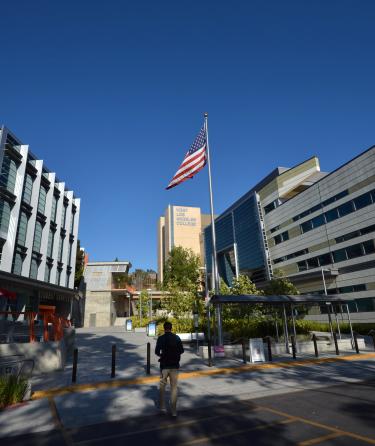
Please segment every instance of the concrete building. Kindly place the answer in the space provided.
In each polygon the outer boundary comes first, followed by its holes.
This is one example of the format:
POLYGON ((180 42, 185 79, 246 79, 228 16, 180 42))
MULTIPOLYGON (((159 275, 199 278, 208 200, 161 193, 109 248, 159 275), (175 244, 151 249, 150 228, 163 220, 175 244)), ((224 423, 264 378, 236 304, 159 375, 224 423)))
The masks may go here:
POLYGON ((128 284, 129 280, 128 275, 131 263, 127 261, 116 261, 114 262, 90 262, 86 264, 84 273, 85 289, 84 293, 85 299, 84 326, 89 327, 108 327, 120 322, 124 326, 126 317, 132 315, 134 312, 131 305, 131 295, 135 292, 128 284))
POLYGON ((10 307, 15 310, 24 309, 37 312, 40 304, 56 306, 56 314, 66 317, 70 314, 73 295, 76 254, 80 209, 80 201, 58 176, 46 167, 44 161, 39 159, 30 151, 29 146, 24 144, 3 125, 0 130, 0 288, 6 290, 0 298, 0 311, 10 307), (6 291, 16 295, 16 299, 7 300, 6 291))
MULTIPOLYGON (((291 280, 302 293, 324 293, 326 288, 328 294, 342 294, 350 303, 350 312, 357 312, 357 319, 369 319, 369 313, 375 311, 375 146, 371 148, 329 174, 320 172, 319 160, 314 157, 292 168, 277 168, 219 216, 216 220, 218 262, 219 274, 229 285, 236 274, 246 274, 260 286, 265 285, 277 269, 291 280)), ((209 273, 211 269, 211 227, 205 229, 206 253, 209 273)))
POLYGON ((196 207, 178 206, 169 205, 165 212, 165 215, 159 218, 158 225, 158 280, 163 283, 163 273, 164 265, 172 248, 179 246, 187 249, 191 249, 195 254, 199 256, 203 266, 205 257, 204 242, 204 237, 203 230, 210 222, 210 215, 202 214, 200 208, 196 207))

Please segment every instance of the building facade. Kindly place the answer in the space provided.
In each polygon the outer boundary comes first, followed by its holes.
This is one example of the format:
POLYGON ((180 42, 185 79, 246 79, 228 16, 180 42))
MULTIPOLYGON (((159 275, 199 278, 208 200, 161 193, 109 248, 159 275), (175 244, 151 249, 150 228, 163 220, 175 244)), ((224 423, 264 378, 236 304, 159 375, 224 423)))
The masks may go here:
POLYGON ((158 281, 163 282, 163 272, 165 263, 172 248, 179 246, 187 249, 191 249, 195 254, 199 256, 203 265, 205 261, 204 236, 203 230, 210 222, 210 215, 202 214, 200 208, 196 207, 178 206, 169 205, 165 212, 165 215, 159 218, 158 225, 158 281))
POLYGON ((19 139, 3 126, 0 131, 0 287, 16 293, 16 302, 7 302, 4 295, 1 299, 0 311, 4 311, 8 304, 36 311, 40 303, 54 305, 59 313, 65 317, 69 315, 74 291, 74 278, 80 209, 80 201, 55 174, 48 169, 43 160, 38 159, 19 139))
POLYGON ((124 321, 127 316, 134 314, 132 307, 131 297, 134 291, 129 285, 129 279, 128 274, 131 267, 131 263, 127 261, 116 261, 112 262, 90 262, 86 264, 84 274, 84 282, 85 286, 84 293, 85 299, 84 322, 84 327, 107 327, 115 325, 119 320, 124 327, 124 321))
MULTIPOLYGON (((341 294, 350 302, 351 311, 361 313, 374 312, 375 305, 375 147, 374 146, 329 174, 320 172, 319 161, 314 157, 290 169, 278 167, 216 219, 217 246, 219 274, 229 285, 236 274, 246 274, 260 286, 264 286, 277 270, 283 276, 287 276, 302 293, 341 294)), ((205 229, 207 260, 212 256, 210 227, 205 229)), ((211 272, 211 262, 207 262, 209 267, 211 272)))

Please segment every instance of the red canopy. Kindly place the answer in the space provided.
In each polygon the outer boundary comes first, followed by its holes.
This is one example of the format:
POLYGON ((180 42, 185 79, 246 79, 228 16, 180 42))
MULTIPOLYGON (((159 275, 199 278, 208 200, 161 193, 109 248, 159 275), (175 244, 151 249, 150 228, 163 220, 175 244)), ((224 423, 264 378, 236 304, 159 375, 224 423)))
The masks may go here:
POLYGON ((3 288, 0 288, 0 296, 2 296, 6 297, 10 299, 16 299, 16 293, 14 292, 12 292, 3 288))

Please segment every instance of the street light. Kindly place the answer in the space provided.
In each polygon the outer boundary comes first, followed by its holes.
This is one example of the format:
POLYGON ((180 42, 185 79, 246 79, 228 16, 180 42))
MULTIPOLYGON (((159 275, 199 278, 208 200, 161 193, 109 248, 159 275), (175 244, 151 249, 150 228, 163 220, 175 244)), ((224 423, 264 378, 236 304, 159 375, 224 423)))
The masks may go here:
MULTIPOLYGON (((331 337, 333 338, 333 328, 332 324, 331 313, 330 308, 331 304, 330 302, 326 302, 328 315, 330 329, 331 333, 331 337)), ((332 270, 321 268, 322 278, 324 287, 324 291, 326 296, 328 295, 327 292, 326 284, 325 280, 324 271, 329 272, 332 270)))
POLYGON ((152 318, 152 289, 147 289, 148 295, 149 293, 150 301, 150 321, 152 318))

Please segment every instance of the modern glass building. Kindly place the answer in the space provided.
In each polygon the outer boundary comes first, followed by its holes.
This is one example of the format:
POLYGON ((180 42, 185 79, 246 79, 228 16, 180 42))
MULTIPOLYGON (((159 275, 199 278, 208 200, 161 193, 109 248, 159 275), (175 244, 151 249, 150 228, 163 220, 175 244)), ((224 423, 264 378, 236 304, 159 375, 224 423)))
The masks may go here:
MULTIPOLYGON (((215 220, 217 244, 219 276, 230 285, 234 276, 245 273, 260 287, 264 286, 277 269, 278 273, 289 278, 302 293, 342 294, 350 301, 351 311, 362 313, 361 319, 368 317, 363 314, 375 311, 375 146, 371 148, 329 174, 320 171, 319 160, 313 157, 292 168, 277 168, 230 207, 215 220)), ((205 231, 207 267, 209 274, 212 270, 212 254, 211 227, 207 227, 205 231)))
POLYGON ((54 305, 58 313, 65 317, 69 314, 73 293, 80 206, 80 201, 55 174, 48 169, 43 161, 39 159, 29 150, 29 146, 24 144, 3 125, 0 130, 0 287, 3 291, 0 295, 0 311, 6 310, 9 305, 19 311, 23 309, 37 311, 39 303, 54 305), (7 300, 14 292, 17 299, 7 300))

